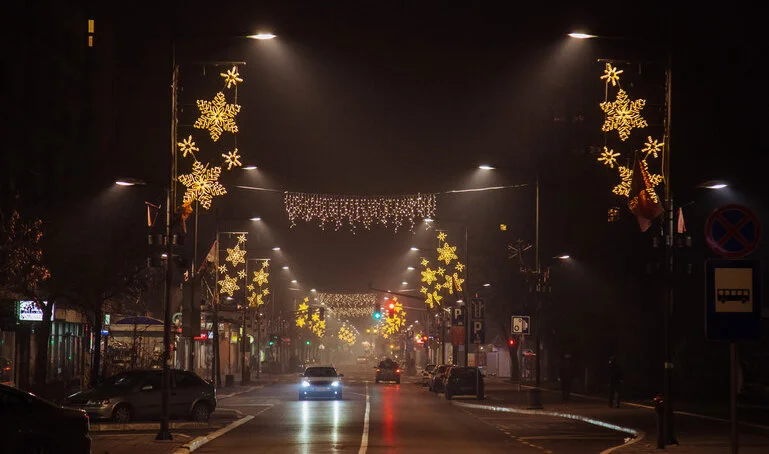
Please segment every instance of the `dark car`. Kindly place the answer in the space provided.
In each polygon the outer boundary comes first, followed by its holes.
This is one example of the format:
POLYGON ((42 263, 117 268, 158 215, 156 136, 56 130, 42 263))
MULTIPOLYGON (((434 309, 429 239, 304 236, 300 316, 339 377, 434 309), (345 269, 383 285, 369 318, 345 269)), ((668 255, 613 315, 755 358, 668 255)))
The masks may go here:
POLYGON ((445 398, 449 400, 454 396, 459 395, 474 395, 479 399, 484 398, 484 385, 482 373, 475 367, 462 367, 454 366, 449 369, 446 375, 443 386, 445 398))
POLYGON ((445 377, 445 374, 452 365, 437 365, 430 374, 428 378, 428 389, 433 392, 437 393, 443 391, 443 381, 445 377))
POLYGON ((376 369, 375 383, 379 383, 383 381, 393 381, 397 384, 400 384, 401 372, 400 366, 395 362, 388 358, 380 362, 376 369))
MULTIPOLYGON (((89 390, 76 393, 66 398, 64 405, 84 409, 92 419, 110 419, 116 422, 124 423, 133 420, 149 420, 162 418, 161 396, 162 392, 162 371, 153 369, 140 369, 127 371, 111 376, 101 384, 89 390)), ((171 386, 169 396, 169 409, 171 417, 180 418, 188 418, 200 422, 207 421, 216 407, 216 393, 213 385, 191 372, 173 369, 171 373, 171 386)))
POLYGON ((61 407, 34 395, 5 385, 0 385, 0 452, 9 454, 24 453, 91 454, 91 440, 89 432, 89 419, 86 413, 82 410, 61 407))
POLYGON ((310 366, 300 376, 300 381, 298 393, 298 400, 315 397, 323 397, 341 400, 343 395, 341 379, 344 374, 338 374, 335 368, 331 366, 310 366))

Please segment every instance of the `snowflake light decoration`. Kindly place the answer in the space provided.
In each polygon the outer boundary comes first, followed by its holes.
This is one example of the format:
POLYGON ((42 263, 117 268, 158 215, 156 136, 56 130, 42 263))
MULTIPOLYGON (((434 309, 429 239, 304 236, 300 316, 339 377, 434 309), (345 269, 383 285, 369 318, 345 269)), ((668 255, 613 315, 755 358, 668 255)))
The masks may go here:
POLYGON ((612 102, 606 101, 601 103, 600 107, 606 115, 602 130, 606 132, 617 130, 620 140, 625 141, 630 135, 632 129, 644 128, 648 126, 646 121, 641 117, 640 113, 646 103, 646 99, 629 100, 627 94, 624 90, 620 89, 617 94, 616 100, 612 102))
POLYGON ((260 287, 267 283, 268 283, 269 274, 264 266, 257 271, 253 271, 253 277, 252 281, 256 283, 260 287))
POLYGON ((186 187, 186 191, 183 197, 183 203, 187 204, 197 200, 204 209, 210 209, 213 197, 223 195, 227 193, 226 189, 218 181, 221 171, 221 167, 215 167, 209 168, 209 164, 203 164, 199 161, 195 161, 192 168, 192 173, 178 176, 178 180, 186 187))
POLYGON ((223 274, 226 273, 227 269, 226 265, 221 265, 218 267, 218 271, 223 274))
POLYGON ((220 289, 221 294, 227 293, 231 298, 235 292, 241 288, 237 285, 237 279, 229 276, 225 275, 223 279, 219 280, 218 282, 221 288, 220 289))
POLYGON ((200 111, 200 116, 194 124, 195 128, 208 130, 213 141, 217 142, 223 132, 227 132, 238 133, 238 127, 235 121, 235 116, 239 113, 241 106, 237 104, 228 104, 223 92, 219 92, 212 101, 202 100, 197 100, 197 105, 200 111))
POLYGON ((465 279, 463 279, 457 274, 459 273, 455 273, 453 274, 453 278, 454 288, 455 288, 457 292, 462 292, 462 285, 465 281, 465 279))
POLYGON ((436 271, 428 267, 423 271, 421 273, 422 276, 421 281, 429 285, 433 282, 437 280, 436 275, 435 277, 436 271))
POLYGON ((615 195, 629 197, 632 185, 633 169, 625 166, 620 166, 619 169, 620 183, 613 188, 612 191, 615 195))
POLYGON ((643 149, 641 150, 644 154, 644 158, 648 158, 649 155, 652 155, 656 159, 662 151, 665 142, 659 142, 655 139, 650 136, 648 136, 647 140, 643 149))
POLYGON ((237 243, 239 244, 243 244, 247 242, 247 238, 245 232, 244 234, 240 234, 237 238, 237 243))
POLYGON ((607 85, 610 83, 614 86, 616 86, 619 80, 619 75, 623 73, 623 70, 618 70, 609 63, 606 63, 606 67, 604 71, 604 75, 600 77, 601 80, 605 80, 607 85))
POLYGON ((617 163, 617 157, 620 156, 620 153, 616 153, 612 150, 605 146, 604 146, 601 154, 597 161, 601 162, 605 165, 610 166, 608 167, 613 168, 617 163))
POLYGON ((447 265, 453 260, 458 258, 455 252, 457 248, 456 246, 451 246, 447 243, 444 243, 441 247, 437 248, 438 256, 438 261, 442 261, 447 265))
POLYGON ((246 274, 245 270, 242 269, 238 271, 238 278, 240 279, 244 279, 246 278, 246 274))
POLYGON ((236 244, 234 248, 227 248, 227 256, 225 260, 232 263, 233 268, 239 264, 245 263, 245 256, 247 251, 244 249, 240 249, 240 244, 236 244))
POLYGON ((227 166, 227 170, 231 170, 233 166, 234 167, 238 167, 243 164, 239 160, 241 156, 238 153, 238 149, 236 148, 231 152, 223 154, 222 153, 222 157, 226 159, 225 160, 224 164, 228 165, 227 166))
POLYGON ((613 207, 608 209, 607 216, 607 221, 610 223, 616 222, 619 218, 619 208, 615 207, 613 207))
POLYGON ((224 78, 226 84, 226 88, 230 89, 232 86, 236 86, 238 82, 243 82, 243 79, 239 75, 237 66, 233 66, 232 68, 225 73, 220 73, 220 76, 224 78))
POLYGON ((188 138, 182 140, 182 142, 177 142, 178 150, 182 152, 183 157, 187 157, 187 154, 190 153, 194 159, 195 157, 195 152, 200 151, 196 144, 192 139, 192 135, 189 135, 188 138))

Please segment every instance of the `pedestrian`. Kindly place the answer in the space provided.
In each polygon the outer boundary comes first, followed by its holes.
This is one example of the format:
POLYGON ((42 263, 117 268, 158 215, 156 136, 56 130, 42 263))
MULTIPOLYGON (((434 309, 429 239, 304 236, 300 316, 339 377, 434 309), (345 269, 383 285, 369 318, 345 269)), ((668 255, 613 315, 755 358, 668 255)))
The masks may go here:
POLYGON ((563 400, 569 400, 572 385, 575 375, 575 369, 571 355, 567 353, 563 355, 559 368, 559 378, 562 396, 563 400))
POLYGON ((620 398, 621 386, 623 382, 623 376, 621 367, 617 363, 616 358, 610 357, 608 365, 608 386, 609 396, 608 405, 612 408, 620 408, 620 398))

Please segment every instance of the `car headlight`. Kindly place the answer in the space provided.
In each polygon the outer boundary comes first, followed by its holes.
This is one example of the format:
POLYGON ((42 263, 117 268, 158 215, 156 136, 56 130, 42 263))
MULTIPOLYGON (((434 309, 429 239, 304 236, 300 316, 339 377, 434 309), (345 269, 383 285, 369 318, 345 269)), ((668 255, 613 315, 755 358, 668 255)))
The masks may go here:
POLYGON ((302 382, 302 387, 309 387, 310 385, 309 381, 306 381, 306 380, 302 382))
POLYGON ((109 404, 110 400, 108 399, 91 399, 93 400, 88 400, 86 403, 87 406, 104 406, 109 404))
POLYGON ((338 381, 333 381, 331 384, 332 387, 338 387, 340 386, 340 382, 338 381))

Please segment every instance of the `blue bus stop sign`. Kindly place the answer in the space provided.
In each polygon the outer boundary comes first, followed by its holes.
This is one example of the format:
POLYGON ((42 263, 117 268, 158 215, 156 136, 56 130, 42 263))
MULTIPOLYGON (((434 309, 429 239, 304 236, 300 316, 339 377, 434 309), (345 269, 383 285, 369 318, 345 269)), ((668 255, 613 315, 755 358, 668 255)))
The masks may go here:
POLYGON ((758 260, 707 260, 706 265, 706 332, 708 340, 731 341, 744 341, 759 340, 761 329, 761 294, 760 290, 761 274, 758 260))
POLYGON ((750 209, 741 205, 731 204, 721 207, 711 214, 706 222, 705 233, 708 246, 717 254, 725 258, 739 258, 747 256, 756 249, 759 243, 761 230, 758 218, 750 209))

